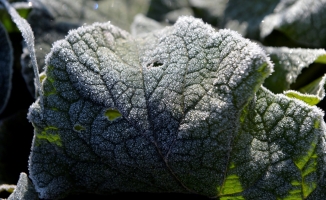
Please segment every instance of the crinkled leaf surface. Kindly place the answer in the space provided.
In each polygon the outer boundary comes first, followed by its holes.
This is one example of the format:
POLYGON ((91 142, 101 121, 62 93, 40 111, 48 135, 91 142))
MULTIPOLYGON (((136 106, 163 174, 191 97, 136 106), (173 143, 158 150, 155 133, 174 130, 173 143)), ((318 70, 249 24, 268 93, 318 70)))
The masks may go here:
POLYGON ((3 111, 6 106, 11 90, 12 69, 13 57, 13 52, 11 43, 6 31, 1 23, 0 24, 0 54, 0 113, 3 111))
POLYGON ((44 107, 37 101, 30 107, 29 118, 35 129, 32 151, 29 159, 30 175, 40 198, 55 198, 77 192, 99 193, 126 192, 164 192, 197 193, 212 197, 218 196, 218 187, 223 186, 230 163, 234 139, 240 131, 240 121, 243 109, 253 97, 263 81, 272 72, 272 65, 262 49, 257 45, 229 30, 215 31, 211 26, 191 17, 181 17, 175 25, 144 36, 134 37, 109 23, 87 26, 70 32, 66 39, 56 42, 47 59, 46 77, 43 81, 44 107))
POLYGON ((302 69, 307 67, 314 62, 318 60, 322 60, 326 55, 326 51, 323 49, 307 49, 299 48, 277 47, 265 47, 266 52, 269 54, 274 64, 274 71, 271 76, 270 76, 265 80, 264 85, 274 93, 281 93, 285 90, 289 90, 291 84, 295 82, 299 74, 301 73, 302 69))
POLYGON ((326 21, 326 15, 324 14, 326 10, 326 0, 298 0, 296 1, 290 0, 288 4, 281 4, 283 5, 282 9, 276 9, 274 13, 267 16, 263 19, 264 23, 261 24, 260 30, 260 34, 261 38, 264 38, 270 34, 274 30, 280 31, 290 38, 297 42, 306 46, 313 47, 326 47, 326 27, 325 29, 326 21))

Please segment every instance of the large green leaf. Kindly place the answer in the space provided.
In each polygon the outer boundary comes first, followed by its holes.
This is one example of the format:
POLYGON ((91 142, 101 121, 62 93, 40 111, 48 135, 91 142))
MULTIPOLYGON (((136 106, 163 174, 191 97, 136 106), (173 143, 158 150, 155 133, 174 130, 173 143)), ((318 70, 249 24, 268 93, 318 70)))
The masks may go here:
POLYGON ((313 104, 314 105, 320 102, 325 96, 325 91, 326 75, 323 76, 317 79, 311 83, 307 85, 304 87, 300 88, 299 92, 300 91, 302 93, 308 94, 313 96, 313 98, 317 98, 318 99, 317 103, 313 104))
POLYGON ((30 175, 40 198, 58 198, 70 193, 83 192, 104 194, 108 193, 129 191, 197 193, 212 197, 218 195, 218 188, 223 185, 229 164, 234 139, 240 131, 240 119, 244 108, 253 97, 265 78, 272 72, 272 65, 262 49, 257 45, 243 38, 237 33, 227 30, 216 31, 210 26, 197 19, 190 17, 182 17, 175 25, 150 34, 134 37, 109 23, 86 26, 70 32, 66 39, 55 43, 51 52, 47 57, 46 77, 43 81, 44 106, 39 100, 30 107, 29 118, 36 129, 29 163, 30 175))

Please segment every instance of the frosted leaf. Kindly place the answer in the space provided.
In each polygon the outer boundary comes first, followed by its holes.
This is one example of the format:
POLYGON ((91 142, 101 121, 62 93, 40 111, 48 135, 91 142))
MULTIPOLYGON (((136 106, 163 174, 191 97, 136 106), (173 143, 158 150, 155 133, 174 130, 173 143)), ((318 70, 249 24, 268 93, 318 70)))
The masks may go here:
POLYGON ((37 200, 39 199, 32 182, 29 179, 26 173, 21 173, 16 187, 14 191, 8 198, 8 200, 37 200))
POLYGON ((11 6, 8 1, 4 0, 0 1, 6 9, 9 14, 10 15, 20 31, 21 31, 23 37, 27 45, 27 48, 30 53, 31 61, 33 67, 35 78, 35 82, 37 89, 37 94, 41 96, 42 90, 41 92, 41 87, 39 77, 38 67, 35 53, 34 44, 34 35, 29 23, 18 14, 14 7, 11 6))
POLYGON ((55 43, 46 61, 47 65, 45 77, 42 83, 44 92, 44 109, 37 100, 30 108, 29 117, 35 128, 35 134, 29 163, 30 175, 40 198, 61 198, 68 194, 88 192, 92 193, 109 194, 115 192, 163 192, 194 193, 222 199, 234 198, 245 199, 272 199, 292 197, 298 194, 300 198, 325 197, 324 186, 325 146, 325 125, 322 111, 299 100, 273 94, 260 85, 272 71, 272 66, 264 51, 260 47, 230 30, 221 30, 217 32, 211 27, 200 20, 189 17, 181 17, 174 26, 139 36, 134 36, 108 23, 98 23, 71 31, 65 39, 55 43))

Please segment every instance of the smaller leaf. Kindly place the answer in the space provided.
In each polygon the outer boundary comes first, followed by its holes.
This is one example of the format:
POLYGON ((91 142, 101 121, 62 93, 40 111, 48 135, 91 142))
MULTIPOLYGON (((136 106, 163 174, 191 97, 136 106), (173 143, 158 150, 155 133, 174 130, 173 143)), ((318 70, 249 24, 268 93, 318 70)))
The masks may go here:
POLYGON ((6 191, 7 192, 12 193, 16 187, 15 185, 2 184, 1 186, 0 184, 0 192, 6 191))
MULTIPOLYGON (((20 32, 16 25, 12 20, 10 16, 0 4, 0 20, 3 24, 8 33, 15 32, 20 32)), ((11 4, 17 11, 21 17, 26 19, 31 10, 31 7, 29 3, 25 2, 16 2, 11 4)))
POLYGON ((299 89, 300 92, 309 94, 317 96, 321 101, 324 98, 325 94, 325 89, 324 89, 326 78, 326 73, 325 75, 317 79, 304 87, 299 89))
MULTIPOLYGON (((36 83, 38 91, 41 97, 42 90, 41 92, 41 86, 39 76, 38 67, 35 53, 34 44, 34 35, 32 30, 28 22, 18 14, 15 8, 11 5, 10 5, 8 1, 4 0, 0 0, 0 1, 6 9, 7 11, 10 15, 20 31, 22 32, 22 35, 27 45, 28 49, 30 53, 32 63, 36 79, 36 83)), ((41 101, 42 103, 42 98, 41 101)))
POLYGON ((320 55, 315 61, 315 63, 319 63, 326 64, 326 54, 322 54, 324 55, 320 55))
POLYGON ((284 91, 284 94, 288 97, 298 99, 303 101, 308 104, 312 106, 313 105, 314 105, 318 104, 321 100, 318 96, 314 95, 300 93, 300 92, 293 90, 287 90, 289 91, 284 91))
POLYGON ((310 105, 315 105, 319 103, 325 96, 325 91, 324 87, 326 79, 326 73, 325 75, 319 78, 307 85, 302 88, 299 89, 299 91, 289 90, 284 92, 285 95, 291 98, 295 98, 303 101, 310 105))
POLYGON ((271 55, 270 56, 275 66, 274 69, 275 72, 265 80, 264 85, 266 87, 270 90, 275 93, 280 93, 286 90, 290 89, 290 84, 295 83, 298 76, 304 68, 306 68, 311 64, 315 62, 321 62, 325 59, 326 55, 326 51, 323 49, 310 49, 298 48, 276 47, 265 47, 266 52, 271 55))
POLYGON ((9 196, 8 200, 37 200, 39 199, 34 187, 34 186, 30 180, 28 179, 27 174, 22 172, 20 175, 16 188, 13 193, 9 196))

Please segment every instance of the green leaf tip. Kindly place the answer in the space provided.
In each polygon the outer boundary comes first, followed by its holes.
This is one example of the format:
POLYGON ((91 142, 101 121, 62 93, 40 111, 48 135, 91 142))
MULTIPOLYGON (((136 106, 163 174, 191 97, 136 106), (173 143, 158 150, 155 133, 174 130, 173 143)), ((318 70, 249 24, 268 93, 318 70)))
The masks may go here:
POLYGON ((299 89, 299 92, 312 95, 319 99, 319 101, 323 100, 323 99, 325 96, 325 91, 324 87, 326 80, 326 75, 323 75, 323 76, 313 81, 307 85, 299 89))
POLYGON ((326 54, 325 54, 318 56, 316 60, 315 59, 315 63, 317 63, 326 64, 326 54))
POLYGON ((291 90, 286 90, 288 91, 284 91, 284 93, 287 97, 297 99, 302 101, 308 104, 309 105, 313 106, 319 103, 321 100, 318 96, 309 94, 303 94, 297 91, 291 90))
POLYGON ((15 190, 16 186, 17 185, 2 184, 0 186, 0 192, 7 191, 5 192, 11 193, 15 190))
POLYGON ((108 119, 109 121, 113 121, 121 117, 122 115, 117 109, 113 108, 110 108, 106 110, 104 114, 108 119))

